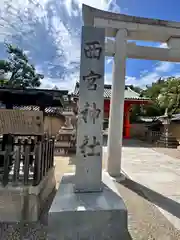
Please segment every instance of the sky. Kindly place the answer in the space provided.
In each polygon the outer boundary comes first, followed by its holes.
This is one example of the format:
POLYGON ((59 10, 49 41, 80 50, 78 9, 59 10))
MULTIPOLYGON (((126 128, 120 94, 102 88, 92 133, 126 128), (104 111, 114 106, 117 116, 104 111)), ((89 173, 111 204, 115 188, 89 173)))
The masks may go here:
MULTIPOLYGON (((152 0, 150 1, 140 0, 53 0, 0 0, 0 59, 6 59, 7 56, 4 44, 6 42, 13 43, 23 49, 40 74, 44 74, 41 87, 50 89, 56 86, 60 89, 65 89, 73 91, 76 81, 79 81, 80 54, 82 15, 82 3, 104 10, 130 15, 167 20, 180 21, 180 13, 179 15, 180 4, 180 0, 152 0)), ((161 77, 175 76, 180 77, 180 64, 176 63, 131 59, 127 59, 126 64, 126 84, 133 84, 137 86, 144 87, 155 81, 161 77)), ((105 63, 105 83, 111 84, 112 80, 112 58, 106 58, 105 63)), ((166 43, 137 42, 141 45, 159 47, 166 47, 166 43)))

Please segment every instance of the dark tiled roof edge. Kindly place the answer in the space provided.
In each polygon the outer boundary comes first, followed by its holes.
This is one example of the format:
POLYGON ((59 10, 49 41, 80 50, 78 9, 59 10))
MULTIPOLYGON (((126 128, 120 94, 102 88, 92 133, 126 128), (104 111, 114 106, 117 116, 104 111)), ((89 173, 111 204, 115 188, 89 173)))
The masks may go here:
MULTIPOLYGON (((143 97, 137 96, 140 95, 136 92, 132 90, 127 86, 125 86, 125 99, 128 100, 146 101, 150 100, 150 99, 143 97), (131 95, 133 96, 130 96, 131 95)), ((110 99, 111 97, 111 85, 109 84, 105 84, 104 87, 104 98, 106 99, 110 99)), ((79 93, 79 83, 76 83, 75 91, 74 92, 74 96, 78 97, 79 93)))

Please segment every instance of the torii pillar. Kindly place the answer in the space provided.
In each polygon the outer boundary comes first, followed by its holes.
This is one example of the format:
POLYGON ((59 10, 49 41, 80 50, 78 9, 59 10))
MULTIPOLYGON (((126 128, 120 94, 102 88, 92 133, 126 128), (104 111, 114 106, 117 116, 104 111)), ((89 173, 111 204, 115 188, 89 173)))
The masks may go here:
POLYGON ((127 43, 126 39, 127 35, 127 31, 124 29, 119 29, 116 35, 115 42, 115 52, 113 70, 112 92, 111 96, 110 111, 109 123, 108 138, 108 147, 107 166, 107 170, 110 175, 114 177, 120 176, 121 168, 121 159, 123 131, 124 106, 124 100, 125 78, 126 55, 126 49, 127 43))

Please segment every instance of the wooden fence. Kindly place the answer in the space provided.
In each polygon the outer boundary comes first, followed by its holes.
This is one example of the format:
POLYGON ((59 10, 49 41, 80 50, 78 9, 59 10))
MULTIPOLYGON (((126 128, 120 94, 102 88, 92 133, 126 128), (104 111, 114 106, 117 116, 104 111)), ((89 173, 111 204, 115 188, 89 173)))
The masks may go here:
POLYGON ((31 185, 35 186, 39 184, 42 179, 46 176, 48 171, 53 167, 54 163, 54 139, 46 136, 30 136, 26 137, 18 136, 6 135, 6 141, 2 140, 1 144, 0 153, 0 181, 3 186, 7 186, 10 182, 13 185, 31 185))
POLYGON ((153 143, 157 142, 160 138, 162 134, 160 131, 151 131, 149 130, 145 132, 145 135, 144 140, 149 141, 147 142, 153 143))

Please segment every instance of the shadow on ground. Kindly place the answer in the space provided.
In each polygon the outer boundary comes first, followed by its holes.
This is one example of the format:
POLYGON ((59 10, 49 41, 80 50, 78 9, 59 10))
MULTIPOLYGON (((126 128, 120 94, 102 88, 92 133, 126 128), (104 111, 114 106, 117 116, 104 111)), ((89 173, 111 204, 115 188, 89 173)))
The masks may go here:
POLYGON ((123 147, 130 147, 145 148, 151 148, 155 145, 148 143, 147 143, 143 141, 136 139, 124 139, 123 142, 123 147))
POLYGON ((169 198, 142 185, 126 177, 125 176, 125 180, 120 183, 123 185, 123 186, 128 188, 136 193, 140 196, 153 203, 154 204, 167 211, 178 218, 180 218, 180 204, 177 202, 169 198))

